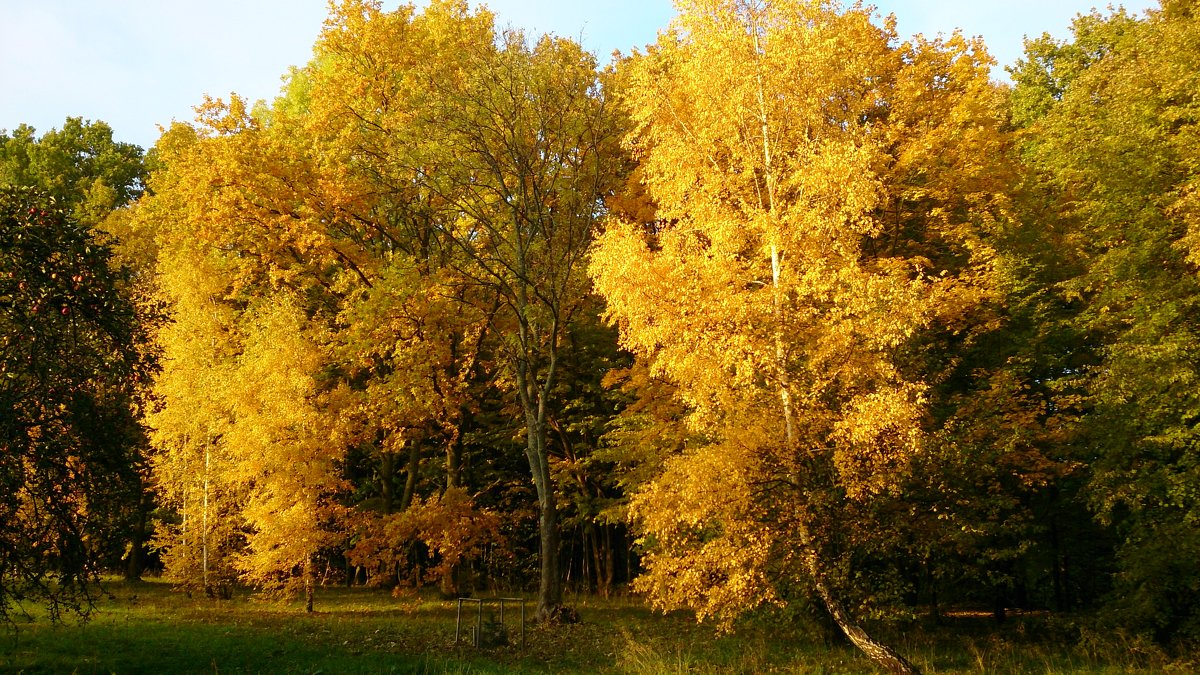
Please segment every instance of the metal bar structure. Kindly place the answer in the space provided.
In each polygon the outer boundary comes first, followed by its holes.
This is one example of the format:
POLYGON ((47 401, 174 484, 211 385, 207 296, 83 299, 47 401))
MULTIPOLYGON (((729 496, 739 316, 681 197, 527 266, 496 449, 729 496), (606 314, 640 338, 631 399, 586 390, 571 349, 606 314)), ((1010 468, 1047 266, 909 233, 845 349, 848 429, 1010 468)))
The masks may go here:
POLYGON ((482 635, 482 621, 484 604, 488 602, 498 602, 500 611, 499 620, 501 625, 505 625, 506 603, 519 603, 520 609, 520 643, 522 650, 526 645, 526 614, 524 598, 458 598, 456 605, 455 644, 459 644, 461 640, 463 602, 474 602, 477 606, 475 627, 472 633, 472 644, 477 648, 481 647, 482 635))

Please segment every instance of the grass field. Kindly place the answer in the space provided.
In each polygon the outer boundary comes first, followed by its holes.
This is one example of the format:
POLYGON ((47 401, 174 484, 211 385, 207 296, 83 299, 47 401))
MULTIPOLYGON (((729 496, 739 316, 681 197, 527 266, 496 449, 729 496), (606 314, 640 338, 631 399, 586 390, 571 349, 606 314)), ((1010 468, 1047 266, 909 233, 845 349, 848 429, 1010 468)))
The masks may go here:
MULTIPOLYGON (((278 604, 241 593, 227 601, 188 598, 159 581, 137 583, 112 582, 89 622, 54 626, 38 615, 0 634, 0 672, 51 673, 591 673, 871 673, 871 665, 849 646, 829 644, 797 629, 762 621, 740 628, 735 635, 718 636, 683 613, 664 616, 645 609, 636 598, 610 601, 580 598, 573 601, 581 616, 581 623, 548 629, 530 625, 525 649, 516 645, 482 649, 454 642, 456 604, 427 598, 394 598, 382 590, 358 588, 319 588, 315 614, 305 615, 297 604, 278 604)), ((1166 655, 1146 644, 1113 636, 1057 642, 1042 633, 1038 619, 1015 619, 1000 633, 983 619, 960 619, 935 631, 916 628, 890 638, 927 673, 1063 673, 1196 672, 1200 663, 1166 655)), ((508 628, 516 638, 515 610, 508 615, 508 628)))

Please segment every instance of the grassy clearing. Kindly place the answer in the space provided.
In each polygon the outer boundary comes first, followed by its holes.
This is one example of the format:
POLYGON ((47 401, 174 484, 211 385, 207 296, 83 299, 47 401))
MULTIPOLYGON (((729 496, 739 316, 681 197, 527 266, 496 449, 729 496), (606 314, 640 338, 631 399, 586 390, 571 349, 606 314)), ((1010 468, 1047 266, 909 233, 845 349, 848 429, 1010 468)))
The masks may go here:
MULTIPOLYGON (((226 602, 187 598, 158 581, 135 584, 112 583, 91 622, 54 626, 40 616, 0 635, 0 672, 77 673, 547 673, 874 673, 859 653, 844 645, 829 645, 797 630, 761 623, 750 624, 733 636, 718 636, 683 614, 657 615, 633 600, 578 599, 582 623, 548 630, 530 626, 525 650, 515 645, 482 650, 454 643, 455 603, 426 598, 396 599, 376 589, 321 588, 314 615, 304 615, 299 605, 261 601, 243 592, 226 602)), ((985 623, 961 623, 935 631, 915 630, 891 638, 929 673, 1067 673, 1194 672, 1200 664, 1183 659, 1172 660, 1143 642, 1095 637, 1068 648, 1040 632, 1039 623, 1016 621, 1002 633, 985 623)), ((514 613, 509 615, 510 631, 515 637, 514 613)))

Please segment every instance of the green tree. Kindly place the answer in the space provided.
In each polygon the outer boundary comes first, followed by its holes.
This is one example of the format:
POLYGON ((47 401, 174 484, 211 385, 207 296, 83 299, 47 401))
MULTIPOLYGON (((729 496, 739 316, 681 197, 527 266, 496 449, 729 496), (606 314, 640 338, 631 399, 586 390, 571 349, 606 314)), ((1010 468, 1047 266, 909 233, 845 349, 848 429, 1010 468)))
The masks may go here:
POLYGON ((0 186, 0 406, 5 412, 0 419, 0 618, 10 622, 12 609, 27 600, 47 603, 54 619, 64 610, 88 611, 101 557, 119 533, 125 509, 140 499, 138 425, 135 417, 136 383, 149 374, 138 347, 142 341, 137 312, 121 290, 123 271, 110 267, 111 249, 52 198, 33 188, 0 186))
POLYGON ((1169 0, 1139 20, 1122 12, 1078 18, 1073 39, 1059 44, 1045 37, 1028 45, 1027 58, 1013 70, 1018 83, 1013 95, 1025 130, 1024 156, 1057 198, 1056 226, 1067 233, 1080 261, 1078 273, 1058 284, 1064 296, 1079 307, 1070 322, 1094 358, 1061 378, 1075 382, 1087 396, 1081 455, 1091 458, 1087 499, 1100 521, 1112 526, 1119 539, 1117 578, 1111 605, 1121 621, 1166 639, 1200 634, 1200 597, 1194 585, 1200 548, 1195 526, 1200 511, 1194 486, 1200 481, 1196 420, 1200 418, 1200 313, 1200 281, 1196 273, 1196 188, 1200 185, 1197 68, 1200 63, 1200 19, 1196 2, 1169 0))
POLYGON ((104 122, 85 121, 77 117, 68 117, 62 127, 45 133, 39 138, 32 127, 21 125, 10 134, 0 131, 0 184, 20 185, 38 188, 51 196, 79 222, 90 227, 98 226, 112 211, 132 203, 141 193, 145 176, 142 149, 136 145, 114 141, 111 128, 104 122))

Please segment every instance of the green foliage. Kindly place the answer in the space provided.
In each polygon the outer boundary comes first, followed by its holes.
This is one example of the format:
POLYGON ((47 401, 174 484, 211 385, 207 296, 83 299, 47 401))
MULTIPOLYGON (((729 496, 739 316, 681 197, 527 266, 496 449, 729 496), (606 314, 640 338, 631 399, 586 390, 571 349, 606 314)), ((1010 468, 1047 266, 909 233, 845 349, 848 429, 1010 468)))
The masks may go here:
POLYGON ((1081 340, 1068 348, 1095 356, 1051 377, 1080 389, 1084 412, 1077 456, 1086 459, 1091 476, 1085 495, 1096 516, 1122 539, 1117 558, 1120 568, 1110 606, 1118 623, 1154 632, 1160 640, 1194 636, 1199 607, 1194 594, 1194 537, 1184 536, 1200 517, 1200 505, 1195 488, 1200 482, 1200 392, 1200 281, 1196 273, 1193 198, 1200 176, 1195 158, 1200 147, 1200 102, 1196 101, 1197 67, 1200 63, 1200 25, 1191 2, 1167 2, 1140 21, 1121 13, 1083 17, 1076 22, 1074 40, 1060 45, 1044 40, 1030 45, 1030 58, 1018 67, 1014 101, 1016 122, 1027 125, 1023 154, 1054 197, 1056 228, 1066 233, 1062 242, 1080 266, 1056 286, 1074 309, 1065 320, 1081 340), (1035 115, 1027 112, 1035 98, 1043 101, 1035 115))
POLYGON ((54 617, 62 608, 85 611, 91 599, 87 584, 95 576, 99 559, 122 521, 122 508, 140 497, 138 441, 141 433, 135 421, 135 384, 147 376, 147 365, 138 351, 143 340, 134 308, 120 290, 122 271, 110 268, 111 249, 51 197, 33 188, 2 186, 0 190, 0 410, 0 556, 0 621, 9 621, 16 601, 48 602, 54 617))
POLYGON ((1013 122, 1020 127, 1026 127, 1046 116, 1063 97, 1076 79, 1090 67, 1115 50, 1120 42, 1136 28, 1136 19, 1121 9, 1107 17, 1097 11, 1076 17, 1072 27, 1073 36, 1071 40, 1058 41, 1047 33, 1033 39, 1026 38, 1024 59, 1019 59, 1014 66, 1007 68, 1014 84, 1011 100, 1013 122))
POLYGON ((32 127, 21 125, 9 135, 0 131, 0 184, 34 187, 50 195, 79 222, 90 227, 96 226, 114 210, 130 204, 141 194, 145 177, 141 148, 135 145, 113 141, 111 128, 103 121, 87 122, 77 117, 68 117, 61 129, 53 129, 37 138, 32 127))

